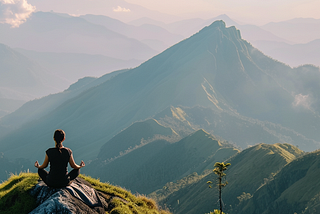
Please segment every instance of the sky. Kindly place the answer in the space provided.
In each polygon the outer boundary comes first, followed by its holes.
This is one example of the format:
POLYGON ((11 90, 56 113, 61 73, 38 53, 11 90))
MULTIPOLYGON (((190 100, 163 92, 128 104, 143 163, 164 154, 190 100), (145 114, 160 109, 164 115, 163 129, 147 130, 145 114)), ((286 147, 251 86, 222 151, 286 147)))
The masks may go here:
MULTIPOLYGON (((0 0, 0 23, 8 23, 15 27, 26 21, 31 14, 36 11, 51 11, 79 15, 87 14, 106 15, 128 22, 140 17, 137 14, 141 16, 149 16, 150 14, 146 13, 137 6, 141 6, 150 10, 156 11, 172 15, 172 21, 177 21, 178 19, 193 18, 200 18, 207 19, 215 17, 222 14, 226 14, 233 19, 243 23, 261 25, 271 22, 278 22, 296 18, 311 18, 320 19, 320 0, 0 0)), ((163 18, 165 22, 170 21, 170 16, 167 17, 162 14, 158 14, 158 19, 163 18)))
POLYGON ((320 19, 320 0, 127 0, 127 2, 142 5, 146 8, 177 15, 182 13, 211 12, 218 15, 223 14, 245 21, 263 24, 273 21, 282 21, 299 17, 320 19))

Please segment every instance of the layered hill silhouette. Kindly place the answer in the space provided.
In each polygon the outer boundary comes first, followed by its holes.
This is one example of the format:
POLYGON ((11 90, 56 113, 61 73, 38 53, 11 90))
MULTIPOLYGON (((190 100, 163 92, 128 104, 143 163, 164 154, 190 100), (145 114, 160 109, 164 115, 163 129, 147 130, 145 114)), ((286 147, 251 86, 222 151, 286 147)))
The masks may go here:
POLYGON ((0 68, 1 66, 0 75, 0 117, 15 111, 26 101, 45 96, 51 93, 57 93, 69 85, 69 82, 58 76, 51 73, 44 67, 43 67, 33 60, 4 44, 0 44, 0 68))
POLYGON ((174 34, 165 29, 160 26, 152 24, 143 24, 139 26, 136 26, 124 23, 116 19, 111 18, 106 16, 98 15, 87 15, 79 16, 89 22, 96 24, 104 26, 109 29, 116 32, 126 36, 129 38, 133 38, 140 41, 145 44, 156 50, 162 51, 169 47, 182 40, 184 37, 179 34, 174 34))
POLYGON ((253 42, 253 44, 266 54, 271 57, 279 60, 280 61, 295 67, 306 64, 312 64, 319 67, 320 65, 319 54, 320 39, 317 39, 310 42, 302 44, 296 44, 292 45, 282 42, 265 41, 261 41, 253 42))
POLYGON ((173 33, 182 35, 186 38, 217 20, 224 20, 227 26, 234 26, 241 31, 242 38, 248 41, 265 54, 273 58, 290 65, 290 66, 294 67, 310 63, 315 65, 320 66, 319 56, 318 29, 319 20, 303 18, 295 19, 277 23, 270 23, 263 26, 259 26, 247 24, 240 24, 233 20, 225 14, 206 20, 198 18, 190 19, 174 22, 169 24, 161 23, 146 18, 137 20, 129 23, 138 26, 145 24, 157 25, 158 26, 164 28, 173 33))
POLYGON ((172 129, 164 127, 155 120, 147 120, 147 121, 135 123, 114 137, 102 147, 97 159, 91 162, 83 172, 94 177, 98 177, 103 181, 108 181, 125 187, 133 192, 137 191, 146 194, 162 187, 165 183, 176 180, 195 172, 199 174, 203 173, 210 165, 216 161, 223 161, 240 151, 225 141, 219 140, 214 137, 203 130, 199 130, 179 140, 177 134, 172 129))
POLYGON ((103 26, 94 24, 78 17, 73 17, 66 14, 60 14, 52 12, 37 12, 32 14, 29 20, 18 28, 10 28, 10 26, 3 24, 0 25, 1 34, 0 37, 0 42, 15 48, 21 48, 29 50, 44 52, 55 52, 96 54, 100 54, 119 59, 140 59, 144 60, 148 59, 158 52, 155 50, 135 39, 129 38, 123 35, 108 29, 103 26))
POLYGON ((23 100, 8 98, 0 98, 0 118, 4 116, 13 112, 23 105, 26 102, 23 100))
POLYGON ((199 106, 191 107, 175 107, 171 106, 154 116, 154 118, 164 125, 173 128, 178 133, 183 136, 200 128, 220 138, 234 143, 241 148, 246 148, 260 142, 272 144, 278 142, 295 144, 295 142, 305 142, 305 144, 314 144, 313 140, 309 139, 295 131, 284 127, 278 124, 265 121, 262 121, 248 117, 245 117, 234 112, 222 111, 218 109, 213 109, 209 107, 203 107, 199 106))
MULTIPOLYGON (((224 211, 227 213, 245 213, 253 207, 265 206, 264 208, 252 210, 252 213, 263 213, 270 206, 269 202, 262 199, 259 202, 254 200, 257 193, 271 182, 275 181, 278 176, 292 163, 299 161, 298 157, 302 156, 304 152, 297 148, 289 144, 260 144, 244 150, 225 162, 232 163, 226 172, 228 184, 224 187, 222 196, 224 205, 224 211), (243 209, 238 207, 246 207, 242 204, 247 204, 247 200, 253 203, 248 206, 248 210, 243 209)), ((207 181, 214 181, 217 177, 212 171, 205 177, 190 176, 179 181, 174 184, 170 183, 166 184, 163 188, 149 195, 160 201, 160 204, 165 204, 175 213, 205 213, 218 207, 218 190, 215 188, 208 188, 207 181), (181 182, 191 180, 186 184, 181 186, 181 182)), ((273 194, 271 189, 264 188, 270 192, 264 196, 270 198, 273 194)), ((287 179, 282 178, 277 181, 287 184, 287 179)), ((283 208, 281 213, 287 213, 286 206, 282 206, 283 208)), ((294 191, 301 191, 301 189, 293 187, 294 191)), ((295 201, 291 201, 290 204, 295 207, 295 201)), ((296 169, 291 168, 291 173, 295 173, 296 169)), ((277 186, 280 190, 283 187, 277 186)), ((211 167, 213 169, 214 162, 211 167)), ((274 213, 268 211, 267 213, 274 213)))
POLYGON ((118 134, 105 144, 102 146, 100 151, 98 155, 98 159, 102 160, 106 160, 114 158, 118 156, 136 148, 144 145, 151 141, 152 141, 158 138, 164 137, 169 139, 172 138, 178 138, 179 136, 174 130, 168 127, 163 126, 153 119, 151 119, 141 122, 137 122, 133 124, 118 134))
POLYGON ((320 24, 320 19, 306 18, 297 18, 293 19, 280 22, 272 22, 261 26, 262 28, 279 36, 284 38, 288 38, 291 41, 298 43, 307 43, 317 39, 319 39, 320 33, 315 29, 319 28, 320 24), (308 34, 304 32, 313 32, 312 34, 308 34))
POLYGON ((99 78, 91 77, 87 77, 80 79, 75 83, 69 86, 69 88, 62 92, 54 94, 49 95, 43 98, 30 101, 26 103, 14 112, 2 118, 1 117, 0 126, 4 127, 8 127, 8 130, 14 128, 21 126, 21 125, 41 118, 54 110, 62 104, 67 101, 77 96, 83 92, 102 83, 123 72, 128 70, 119 70, 106 74, 99 78))
POLYGON ((61 86, 67 86, 68 82, 65 81, 57 76, 51 74, 43 67, 24 55, 16 51, 10 47, 4 44, 0 44, 0 64, 1 68, 0 75, 0 85, 1 83, 0 92, 0 98, 5 98, 9 99, 22 100, 26 101, 31 99, 38 98, 42 97, 48 94, 58 92, 61 88, 61 86))
MULTIPOLYGON (((21 53, 36 62, 40 65, 45 68, 51 73, 56 75, 70 82, 68 86, 73 83, 82 78, 87 76, 94 77, 100 77, 106 74, 117 70, 131 68, 135 67, 141 64, 145 60, 127 60, 117 59, 112 57, 108 57, 100 54, 71 53, 66 53, 42 52, 26 50, 27 49, 16 48, 15 50, 21 53)), ((60 91, 66 88, 67 87, 60 89, 60 91)))
MULTIPOLYGON (((241 38, 239 31, 233 27, 226 28, 223 21, 217 21, 191 37, 175 45, 136 68, 130 70, 85 91, 77 96, 63 103, 48 114, 17 129, 11 134, 4 136, 0 141, 0 151, 4 152, 6 156, 32 158, 36 156, 40 159, 46 149, 52 145, 52 131, 60 127, 67 132, 66 146, 71 147, 77 156, 85 160, 94 159, 98 153, 101 146, 122 130, 136 121, 143 120, 157 114, 170 106, 182 106, 189 107, 200 106, 213 109, 219 114, 230 113, 260 121, 267 121, 293 131, 307 141, 291 141, 295 145, 299 145, 301 149, 310 151, 318 148, 320 138, 317 124, 320 122, 318 102, 316 102, 317 84, 311 84, 319 75, 313 67, 307 66, 294 69, 264 55, 241 38), (42 135, 36 136, 32 135, 35 130, 42 135)), ((216 122, 219 126, 219 121, 207 121, 211 123, 216 122)))

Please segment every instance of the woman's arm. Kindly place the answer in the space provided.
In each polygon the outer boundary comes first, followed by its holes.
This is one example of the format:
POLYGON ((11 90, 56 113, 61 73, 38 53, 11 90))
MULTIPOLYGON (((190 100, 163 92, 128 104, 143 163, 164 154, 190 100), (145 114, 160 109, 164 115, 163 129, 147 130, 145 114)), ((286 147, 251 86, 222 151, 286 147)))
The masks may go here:
POLYGON ((39 169, 43 169, 47 167, 49 162, 49 159, 46 153, 45 158, 45 159, 42 165, 39 166, 39 162, 37 160, 34 165, 35 165, 35 167, 39 169))
POLYGON ((85 166, 85 164, 82 160, 80 164, 81 165, 76 164, 74 160, 72 153, 69 160, 69 162, 70 166, 75 169, 79 169, 85 166))

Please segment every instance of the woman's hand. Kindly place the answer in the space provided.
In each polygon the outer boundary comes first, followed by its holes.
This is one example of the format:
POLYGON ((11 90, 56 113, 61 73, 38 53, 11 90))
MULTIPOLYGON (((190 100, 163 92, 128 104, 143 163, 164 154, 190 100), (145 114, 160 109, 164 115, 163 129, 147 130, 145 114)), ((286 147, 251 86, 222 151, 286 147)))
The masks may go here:
POLYGON ((41 166, 39 166, 39 162, 37 160, 34 165, 37 169, 38 168, 41 166))
POLYGON ((41 164, 40 166, 38 161, 35 162, 34 166, 39 169, 43 169, 47 167, 49 162, 49 159, 46 153, 45 159, 42 165, 41 164))
POLYGON ((85 166, 85 163, 82 161, 81 160, 80 166, 81 168, 85 166))
POLYGON ((72 153, 69 160, 69 162, 70 166, 74 169, 79 169, 85 166, 85 164, 82 160, 80 164, 81 165, 76 164, 74 160, 72 153))

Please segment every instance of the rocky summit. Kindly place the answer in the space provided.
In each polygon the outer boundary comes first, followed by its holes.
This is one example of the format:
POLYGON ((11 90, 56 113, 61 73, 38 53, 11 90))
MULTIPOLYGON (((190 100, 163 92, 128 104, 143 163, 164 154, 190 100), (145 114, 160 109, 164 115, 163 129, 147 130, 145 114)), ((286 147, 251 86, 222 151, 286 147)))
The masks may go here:
MULTIPOLYGON (((107 200, 97 193, 96 195, 99 203, 94 206, 81 198, 79 194, 74 195, 69 189, 73 187, 60 188, 56 189, 57 188, 51 188, 47 186, 41 181, 29 192, 36 200, 36 204, 38 205, 35 209, 30 212, 30 214, 45 213, 86 213, 90 214, 96 213, 100 213, 102 214, 108 211, 108 203, 105 201, 107 200)), ((92 188, 90 184, 82 179, 77 178, 75 182, 79 185, 87 187, 96 193, 96 191, 92 188)), ((94 195, 89 195, 89 199, 91 197, 94 195)))
POLYGON ((65 188, 51 188, 47 186, 41 181, 36 173, 20 173, 20 175, 13 175, 6 181, 0 184, 0 214, 18 213, 22 214, 27 213, 34 214, 57 213, 69 214, 82 213, 90 214, 105 213, 115 214, 120 213, 132 213, 143 214, 147 213, 158 214, 170 214, 170 212, 159 209, 157 205, 153 200, 141 195, 133 195, 130 192, 119 187, 114 186, 107 183, 103 183, 93 178, 81 175, 70 185, 65 188))

